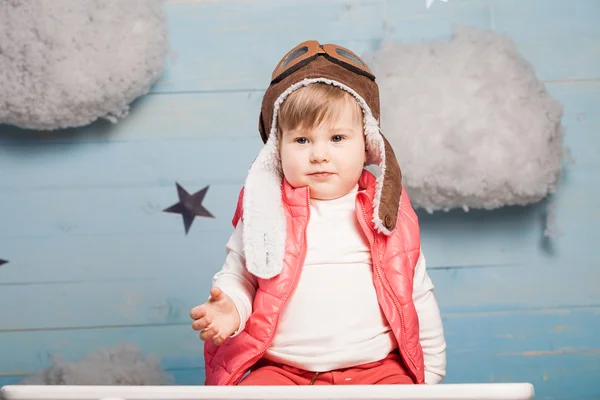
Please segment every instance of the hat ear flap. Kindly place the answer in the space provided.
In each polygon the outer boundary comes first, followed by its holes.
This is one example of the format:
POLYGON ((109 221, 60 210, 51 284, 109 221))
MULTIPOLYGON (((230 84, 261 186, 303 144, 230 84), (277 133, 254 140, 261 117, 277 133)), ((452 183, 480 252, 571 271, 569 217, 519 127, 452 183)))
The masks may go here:
POLYGON ((397 223, 402 191, 402 174, 396 157, 392 147, 384 135, 380 133, 384 142, 385 154, 385 167, 384 174, 378 179, 384 179, 381 188, 381 194, 379 202, 379 220, 388 232, 394 231, 397 223))
POLYGON ((259 117, 258 129, 259 127, 259 132, 263 141, 263 143, 266 143, 268 139, 269 134, 268 133, 265 129, 263 119, 263 115, 262 110, 259 117))

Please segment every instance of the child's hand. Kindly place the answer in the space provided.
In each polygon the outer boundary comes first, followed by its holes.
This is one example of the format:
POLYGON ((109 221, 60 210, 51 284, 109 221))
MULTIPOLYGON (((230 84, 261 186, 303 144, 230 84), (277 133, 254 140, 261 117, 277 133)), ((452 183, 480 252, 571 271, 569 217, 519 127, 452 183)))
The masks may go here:
POLYGON ((193 319, 192 328, 197 331, 201 331, 199 336, 204 341, 211 340, 214 345, 220 345, 238 329, 240 325, 240 318, 236 306, 232 299, 228 296, 218 287, 213 287, 210 291, 211 298, 203 304, 193 308, 190 313, 191 318, 193 319))

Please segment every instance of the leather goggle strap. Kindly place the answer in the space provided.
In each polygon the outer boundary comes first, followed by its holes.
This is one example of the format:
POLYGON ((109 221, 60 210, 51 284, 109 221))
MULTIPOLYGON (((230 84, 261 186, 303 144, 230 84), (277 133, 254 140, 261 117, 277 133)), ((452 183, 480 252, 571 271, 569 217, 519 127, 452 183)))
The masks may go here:
POLYGON ((348 49, 332 44, 320 45, 318 41, 311 40, 302 43, 290 50, 280 61, 277 65, 272 74, 272 83, 280 80, 284 77, 308 63, 317 56, 322 55, 326 56, 330 61, 335 62, 356 73, 364 75, 371 79, 375 79, 374 75, 363 60, 357 55, 348 49))

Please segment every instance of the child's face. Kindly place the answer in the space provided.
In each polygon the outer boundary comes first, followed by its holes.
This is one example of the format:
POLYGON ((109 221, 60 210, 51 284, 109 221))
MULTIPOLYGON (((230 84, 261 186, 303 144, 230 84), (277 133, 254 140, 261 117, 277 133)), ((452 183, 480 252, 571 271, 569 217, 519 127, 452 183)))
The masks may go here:
POLYGON ((306 129, 282 130, 280 151, 283 171, 285 177, 292 187, 298 187, 309 186, 312 199, 329 200, 341 197, 348 193, 357 183, 362 173, 366 160, 365 141, 363 131, 361 111, 357 104, 351 100, 343 102, 337 116, 312 129, 306 129))

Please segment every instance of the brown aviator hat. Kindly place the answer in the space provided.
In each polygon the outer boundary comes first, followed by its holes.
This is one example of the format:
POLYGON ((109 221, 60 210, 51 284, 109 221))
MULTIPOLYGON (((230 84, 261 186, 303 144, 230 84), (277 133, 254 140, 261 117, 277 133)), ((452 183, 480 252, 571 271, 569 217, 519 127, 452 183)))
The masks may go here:
POLYGON ((392 147, 380 131, 379 124, 380 111, 378 86, 373 74, 363 60, 348 49, 332 44, 321 45, 313 40, 298 44, 282 58, 273 72, 271 82, 263 98, 259 123, 259 131, 265 144, 250 169, 244 188, 243 208, 244 212, 244 228, 243 233, 247 269, 260 278, 270 278, 277 275, 281 270, 285 253, 286 222, 281 199, 282 174, 277 142, 277 116, 279 108, 287 96, 299 88, 318 82, 334 85, 348 92, 357 100, 363 111, 364 131, 367 148, 367 163, 376 167, 377 182, 373 221, 375 229, 387 235, 395 230, 402 188, 400 169, 392 147))

